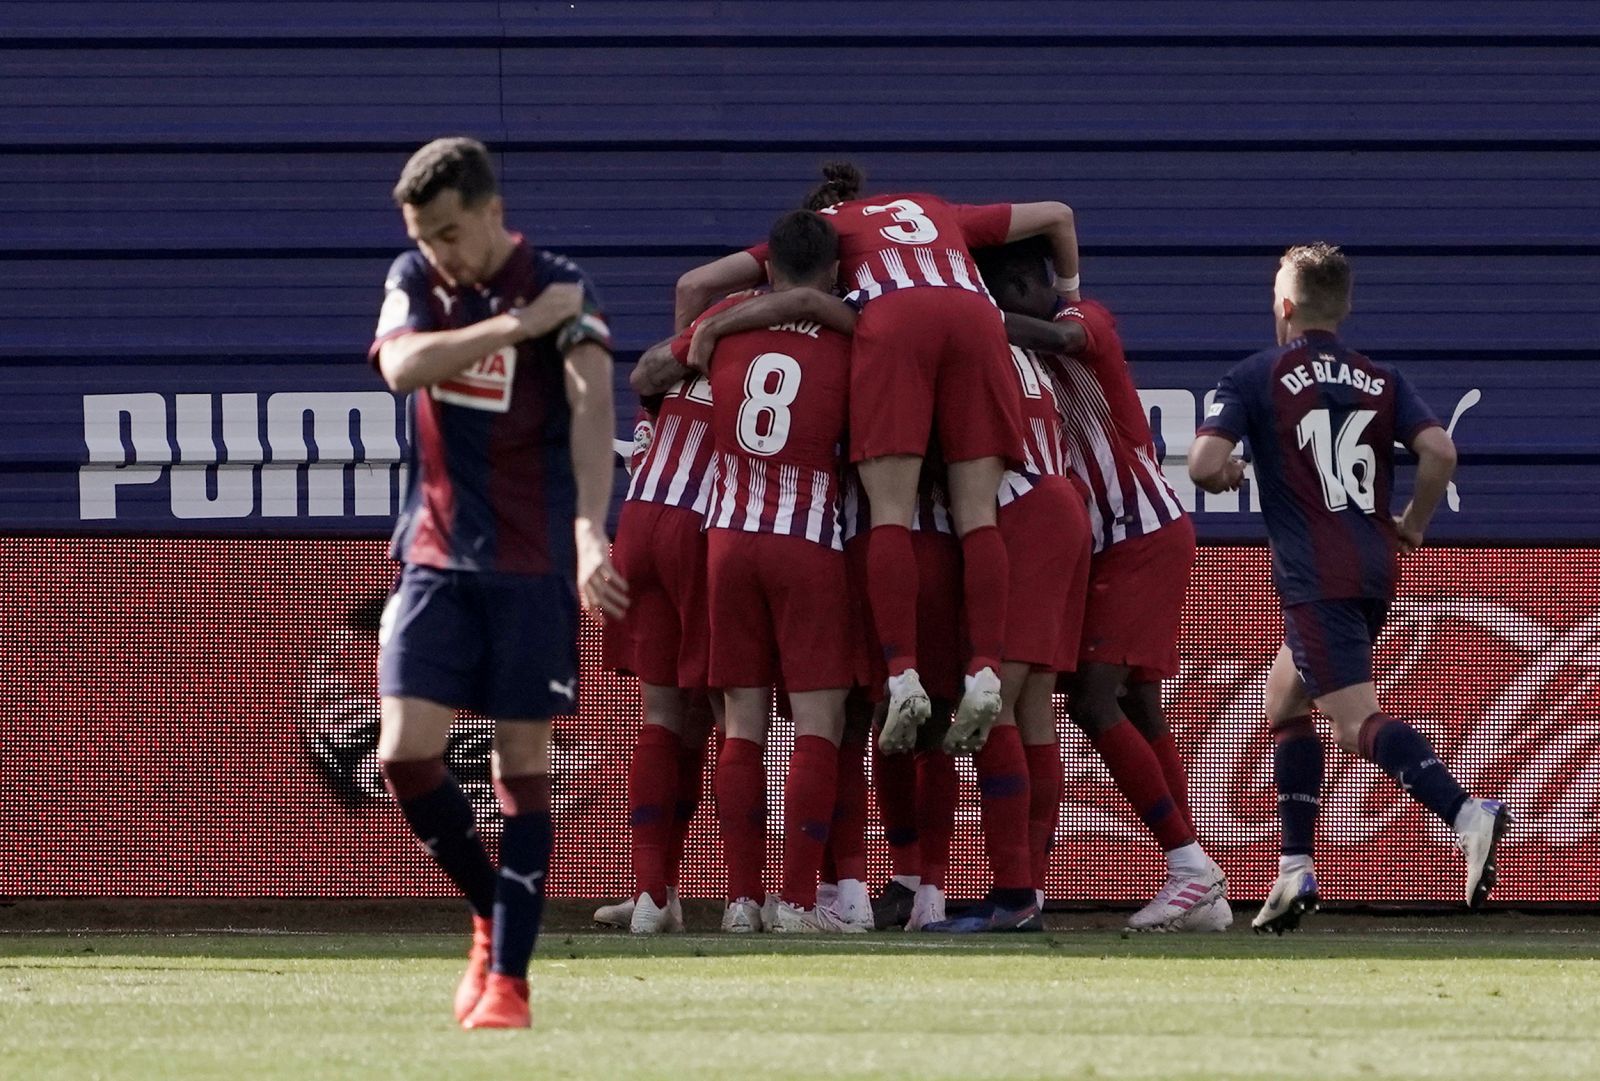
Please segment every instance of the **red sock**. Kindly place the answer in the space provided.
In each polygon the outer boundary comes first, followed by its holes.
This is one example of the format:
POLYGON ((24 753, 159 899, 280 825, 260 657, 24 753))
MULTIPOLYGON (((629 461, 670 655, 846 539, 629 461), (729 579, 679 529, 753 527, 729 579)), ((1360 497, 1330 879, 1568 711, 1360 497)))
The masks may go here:
POLYGON ((752 741, 728 737, 723 741, 714 778, 714 790, 728 876, 727 896, 730 901, 746 898, 762 903, 766 894, 762 883, 765 852, 764 774, 761 747, 752 741))
POLYGON ((895 676, 916 665, 918 573, 910 529, 897 525, 877 525, 868 534, 868 592, 874 625, 886 659, 889 675, 895 676))
POLYGON ((632 832, 632 854, 636 885, 635 895, 648 892, 657 905, 666 905, 669 853, 674 832, 674 818, 679 786, 679 753, 681 745, 676 734, 658 725, 646 724, 641 728, 634 749, 628 775, 628 798, 629 822, 632 832))
POLYGON ((882 829, 888 849, 892 874, 899 876, 921 876, 917 818, 917 760, 913 754, 881 755, 873 742, 873 766, 875 794, 882 829))
POLYGON ((1195 832, 1195 824, 1187 793, 1187 781, 1185 768, 1171 731, 1167 730, 1157 737, 1148 741, 1159 763, 1169 791, 1176 802, 1191 832, 1195 832))
POLYGON ((864 881, 867 875, 865 836, 867 809, 867 781, 865 773, 865 741, 859 740, 841 742, 837 755, 837 784, 835 808, 828 847, 835 877, 824 880, 854 879, 864 881))
POLYGON ((940 750, 916 752, 917 777, 916 814, 922 884, 942 888, 945 884, 959 792, 959 781, 954 759, 940 750))
POLYGON ((1024 752, 1027 760, 1030 786, 1029 817, 1029 847, 1034 889, 1046 889, 1050 852, 1059 820, 1061 803, 1064 795, 1064 770, 1058 742, 1036 745, 1025 745, 1024 752))
POLYGON ((789 767, 785 789, 784 856, 782 897, 786 902, 804 908, 815 906, 817 880, 833 814, 837 792, 838 748, 821 736, 797 736, 789 767))
POLYGON ((690 746, 686 743, 680 746, 678 758, 678 788, 673 825, 666 856, 666 877, 669 888, 677 888, 687 837, 704 792, 704 773, 705 749, 703 745, 690 746))
POLYGON ((1032 889, 1033 874, 1029 851, 1029 809, 1030 797, 1028 767, 1019 732, 1014 724, 995 726, 984 746, 973 756, 980 795, 981 821, 986 850, 997 890, 1032 889))
POLYGON ((997 526, 986 526, 969 531, 962 539, 963 569, 963 589, 968 635, 973 655, 967 672, 971 675, 986 666, 998 674, 1004 640, 1009 582, 1009 562, 1004 542, 997 526))
POLYGON ((1163 850, 1170 851, 1196 841, 1195 834, 1186 821, 1170 791, 1155 752, 1129 721, 1122 719, 1091 741, 1106 764, 1115 783, 1141 818, 1152 831, 1163 850))

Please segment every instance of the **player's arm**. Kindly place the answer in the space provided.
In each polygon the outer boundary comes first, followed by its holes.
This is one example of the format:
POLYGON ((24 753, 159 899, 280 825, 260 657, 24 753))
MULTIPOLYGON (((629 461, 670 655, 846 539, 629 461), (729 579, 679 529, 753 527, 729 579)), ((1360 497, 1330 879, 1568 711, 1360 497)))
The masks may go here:
POLYGON ((401 394, 439 383, 456 375, 500 349, 529 338, 541 337, 581 313, 583 305, 582 286, 574 283, 556 283, 545 288, 534 302, 523 308, 500 314, 466 327, 434 331, 410 331, 382 341, 377 356, 377 367, 391 390, 401 394))
POLYGON ((692 269, 678 278, 675 291, 674 327, 678 330, 686 328, 717 299, 727 294, 759 285, 765 280, 765 271, 762 263, 747 251, 741 251, 692 269))
POLYGON ((1056 278, 1055 287, 1058 293, 1070 300, 1079 300, 1079 254, 1074 212, 1066 203, 1053 202, 1012 203, 1010 225, 1005 239, 1007 243, 1042 235, 1047 236, 1051 245, 1056 278))
POLYGON ((812 288, 797 287, 750 298, 702 319, 695 327, 685 364, 696 371, 707 372, 716 342, 721 338, 733 334, 789 322, 814 322, 842 334, 853 334, 857 318, 856 310, 839 298, 812 288))
POLYGON ((629 376, 630 386, 642 399, 663 394, 684 379, 686 373, 684 367, 675 356, 672 349, 675 337, 670 337, 648 348, 641 356, 629 376))
POLYGON ((1457 462, 1457 452, 1452 438, 1441 426, 1429 425, 1412 438, 1410 449, 1417 455, 1418 463, 1412 497, 1401 516, 1395 519, 1402 552, 1409 552, 1421 546, 1428 526, 1453 476, 1457 462))
POLYGON ((621 618, 628 606, 627 583, 618 575, 611 562, 604 522, 610 505, 614 476, 613 436, 615 423, 612 383, 612 359, 610 351, 597 341, 584 339, 571 346, 564 354, 566 392, 571 410, 570 449, 577 492, 577 514, 575 522, 579 590, 585 604, 611 618, 621 618))
POLYGON ((1238 490, 1243 479, 1247 463, 1232 455, 1236 442, 1223 436, 1214 434, 1197 435, 1190 447, 1187 458, 1189 475, 1197 486, 1212 494, 1238 490))
POLYGON ((1088 336, 1082 324, 1074 320, 1047 321, 1013 312, 1005 312, 1004 317, 1007 334, 1011 343, 1021 348, 1061 355, 1075 356, 1083 352, 1088 344, 1088 336))

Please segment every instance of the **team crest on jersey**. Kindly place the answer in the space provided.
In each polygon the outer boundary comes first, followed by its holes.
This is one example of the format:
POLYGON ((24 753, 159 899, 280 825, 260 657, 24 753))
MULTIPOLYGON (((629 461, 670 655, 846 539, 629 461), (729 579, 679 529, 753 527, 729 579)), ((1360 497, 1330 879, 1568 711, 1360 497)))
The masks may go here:
POLYGON ((486 357, 461 373, 432 387, 430 392, 435 400, 450 404, 499 413, 507 412, 510 406, 516 362, 516 350, 514 346, 507 346, 486 357))

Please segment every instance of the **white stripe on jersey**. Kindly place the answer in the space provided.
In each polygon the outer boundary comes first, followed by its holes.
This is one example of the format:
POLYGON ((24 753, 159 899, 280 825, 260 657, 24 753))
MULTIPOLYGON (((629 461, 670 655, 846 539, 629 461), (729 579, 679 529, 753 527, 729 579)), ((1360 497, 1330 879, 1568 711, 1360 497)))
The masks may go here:
POLYGON ((709 426, 703 421, 695 420, 690 422, 688 434, 683 447, 677 456, 678 466, 667 489, 666 502, 674 505, 681 505, 682 496, 689 482, 698 449, 709 433, 709 426))
POLYGON ((809 541, 838 545, 837 532, 825 542, 822 535, 824 513, 829 506, 830 487, 828 473, 813 469, 810 496, 810 505, 807 519, 805 536, 809 541))
POLYGON ((792 534, 794 513, 797 507, 799 482, 799 470, 797 466, 784 464, 779 467, 779 483, 778 504, 773 526, 774 533, 792 534))
POLYGON ((987 291, 975 285, 967 270, 967 258, 957 249, 946 249, 946 254, 951 266, 952 276, 956 285, 967 290, 979 292, 987 291))
POLYGON ((875 281, 866 263, 857 268, 857 276, 858 291, 862 294, 860 299, 863 303, 876 298, 882 294, 883 290, 875 281))
POLYGON ((1047 425, 1041 418, 1031 417, 1028 422, 1034 438, 1034 445, 1039 448, 1042 459, 1039 472, 1048 475, 1061 475, 1060 463, 1053 458, 1053 445, 1047 425))
POLYGON ((715 524, 719 527, 726 528, 731 524, 737 502, 738 468, 738 459, 730 454, 724 454, 719 479, 722 496, 719 516, 715 524))
POLYGON ((745 494, 746 505, 743 530, 750 531, 760 531, 765 507, 766 471, 752 465, 746 485, 747 490, 745 494))
POLYGON ((918 266, 928 284, 937 287, 945 286, 946 282, 939 271, 932 251, 925 247, 917 247, 913 249, 918 266))
MULTIPOLYGON (((1152 486, 1159 497, 1169 515, 1168 521, 1175 519, 1183 513, 1180 505, 1165 478, 1164 472, 1150 454, 1148 448, 1140 447, 1136 453, 1136 464, 1142 467, 1147 475, 1153 482, 1152 486)), ((1165 523, 1158 520, 1150 529, 1160 528, 1165 523)))
POLYGON ((719 457, 713 450, 710 456, 706 474, 702 482, 692 509, 704 519, 709 519, 713 511, 712 505, 719 472, 719 457))
POLYGON ((880 253, 885 268, 896 288, 911 288, 915 284, 907 272, 899 251, 892 249, 886 249, 880 253))
POLYGON ((998 493, 998 505, 1003 507, 1008 505, 1034 489, 1034 478, 1019 472, 1007 470, 1003 475, 998 493))
MULTIPOLYGON (((657 430, 656 438, 651 448, 652 460, 649 471, 641 471, 643 486, 638 493, 638 497, 648 501, 653 501, 668 459, 673 456, 673 446, 679 426, 679 418, 674 414, 661 423, 657 430)), ((639 481, 639 475, 634 480, 639 481)))

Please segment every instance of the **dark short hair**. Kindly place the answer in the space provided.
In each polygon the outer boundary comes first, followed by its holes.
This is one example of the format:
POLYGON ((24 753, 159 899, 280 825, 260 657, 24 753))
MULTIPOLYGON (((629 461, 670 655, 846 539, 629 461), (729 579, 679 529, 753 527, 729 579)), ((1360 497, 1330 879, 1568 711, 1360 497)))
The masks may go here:
POLYGON ((1050 260, 1053 254, 1047 237, 1037 236, 994 247, 976 249, 973 254, 981 276, 991 292, 1032 281, 1046 286, 1050 285, 1050 260))
POLYGON ((395 204, 419 206, 429 203, 446 189, 458 191, 463 206, 475 206, 497 192, 497 184, 489 152, 483 143, 467 137, 448 137, 434 140, 417 150, 407 162, 393 191, 395 204))
POLYGON ((797 210, 786 213, 775 222, 769 234, 769 261, 776 271, 789 281, 804 281, 816 276, 838 260, 839 243, 836 231, 824 217, 810 210, 797 210))
POLYGON ((1293 267, 1296 272, 1297 297, 1292 297, 1302 320, 1338 323, 1348 315, 1351 307, 1352 273, 1348 260, 1338 247, 1322 242, 1289 247, 1282 256, 1281 264, 1293 267))
POLYGON ((822 165, 823 183, 810 191, 802 205, 808 210, 820 210, 858 197, 864 184, 864 174, 857 166, 847 161, 832 161, 822 165))

